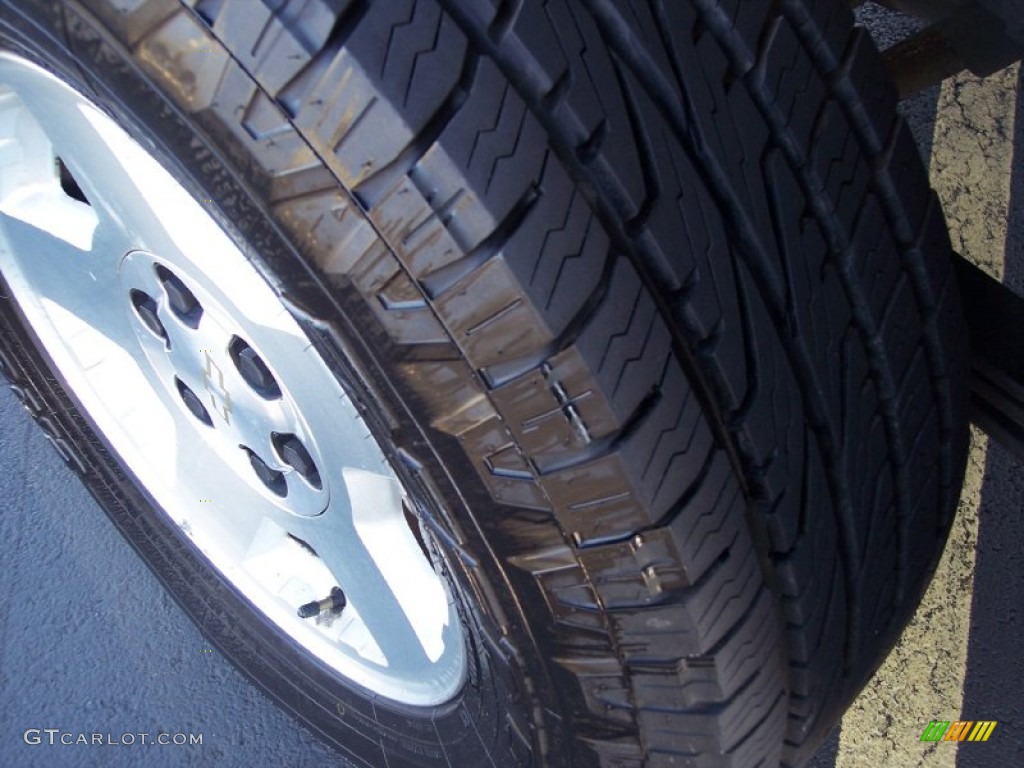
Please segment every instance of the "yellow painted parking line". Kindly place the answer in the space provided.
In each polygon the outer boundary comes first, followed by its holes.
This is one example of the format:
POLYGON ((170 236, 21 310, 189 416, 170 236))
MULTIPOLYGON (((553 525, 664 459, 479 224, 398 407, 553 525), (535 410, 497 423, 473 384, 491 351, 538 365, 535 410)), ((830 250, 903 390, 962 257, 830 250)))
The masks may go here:
MULTIPOLYGON (((987 439, 975 430, 958 514, 945 551, 932 584, 902 639, 843 719, 836 765, 840 768, 860 768, 864 766, 954 768, 958 749, 976 749, 979 745, 952 740, 935 743, 921 740, 922 732, 933 722, 986 717, 986 712, 961 712, 968 647, 980 493, 986 461, 987 439)), ((964 74, 943 84, 938 101, 931 161, 931 180, 942 202, 952 232, 954 248, 997 278, 1002 279, 1010 185, 1018 70, 1016 65, 985 80, 964 74)))

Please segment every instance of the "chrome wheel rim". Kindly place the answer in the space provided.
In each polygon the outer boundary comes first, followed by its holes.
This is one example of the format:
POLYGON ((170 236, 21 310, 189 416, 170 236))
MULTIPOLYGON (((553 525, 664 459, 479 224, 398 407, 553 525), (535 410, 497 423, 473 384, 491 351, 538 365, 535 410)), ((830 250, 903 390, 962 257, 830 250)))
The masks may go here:
POLYGON ((208 202, 193 198, 154 158, 86 97, 49 72, 16 55, 0 51, 0 269, 37 339, 76 398, 123 462, 187 538, 242 595, 298 645, 347 678, 381 696, 410 705, 427 706, 449 701, 463 684, 467 653, 452 595, 406 521, 409 498, 354 404, 275 293, 211 216, 208 202))

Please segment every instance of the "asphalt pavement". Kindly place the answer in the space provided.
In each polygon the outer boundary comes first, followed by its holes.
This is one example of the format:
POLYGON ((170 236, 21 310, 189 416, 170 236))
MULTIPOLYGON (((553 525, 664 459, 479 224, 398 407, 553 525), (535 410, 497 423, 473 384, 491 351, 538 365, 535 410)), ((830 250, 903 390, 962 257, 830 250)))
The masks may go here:
MULTIPOLYGON (((209 645, 175 605, 46 442, 11 393, 2 388, 0 404, 0 768, 71 766, 269 766, 338 765, 337 757, 251 685, 209 645), (76 746, 50 745, 46 729, 135 739, 133 745, 76 746), (153 746, 139 744, 141 733, 179 738, 201 735, 202 744, 153 746), (28 729, 39 729, 39 744, 25 743, 28 729)), ((942 565, 925 600, 901 642, 814 761, 815 768, 938 766, 965 768, 1024 765, 1024 662, 1020 653, 1024 632, 1024 470, 1007 452, 979 436, 975 439, 961 509, 942 565), (986 744, 922 743, 919 737, 930 720, 995 720, 999 723, 986 744)), ((904 105, 956 233, 959 250, 1024 295, 1024 101, 1017 67, 981 83, 968 76, 921 94, 904 105)), ((879 35, 899 34, 903 21, 869 6, 864 17, 879 35)), ((992 333, 1021 333, 1024 329, 992 329, 992 333)))
POLYGON ((105 768, 203 766, 250 768, 341 764, 331 751, 258 691, 205 641, 63 463, 5 386, 0 393, 0 539, 3 543, 0 571, 0 768, 62 768, 66 766, 101 766, 105 768), (84 746, 49 744, 48 728, 66 733, 111 734, 114 741, 134 739, 132 746, 84 746), (203 737, 200 745, 174 745, 177 734, 203 737), (144 732, 149 743, 165 733, 168 746, 140 744, 144 732), (27 737, 42 743, 25 744, 27 729, 44 731, 27 737))

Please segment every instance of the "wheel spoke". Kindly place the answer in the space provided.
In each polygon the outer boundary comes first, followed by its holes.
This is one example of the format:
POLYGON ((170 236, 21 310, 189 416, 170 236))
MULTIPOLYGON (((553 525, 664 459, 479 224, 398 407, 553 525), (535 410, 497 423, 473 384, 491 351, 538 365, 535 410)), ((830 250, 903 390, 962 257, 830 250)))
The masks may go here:
MULTIPOLYGON (((155 160, 117 129, 94 108, 63 84, 39 78, 12 64, 8 58, 0 56, 0 81, 11 88, 27 111, 43 129, 55 155, 59 156, 71 172, 100 220, 107 219, 139 247, 170 254, 177 248, 175 237, 155 211, 179 204, 193 203, 182 190, 169 181, 166 173, 155 160)), ((51 164, 52 177, 56 182, 56 166, 51 164)))
POLYGON ((400 501, 401 488, 393 479, 368 473, 359 473, 365 476, 350 485, 348 499, 338 497, 344 491, 337 487, 333 490, 331 509, 320 516, 297 519, 297 534, 310 544, 330 571, 337 579, 349 602, 354 606, 387 660, 389 670, 394 674, 424 672, 431 663, 424 648, 424 642, 411 620, 409 598, 413 596, 414 581, 423 577, 415 565, 416 557, 403 565, 409 566, 405 574, 388 574, 394 577, 387 580, 354 524, 358 506, 392 502, 396 493, 400 501), (399 581, 403 576, 410 580, 406 585, 399 581), (346 505, 353 511, 347 513, 346 505))
MULTIPOLYGON (((98 258, 96 253, 107 248, 106 235, 117 235, 102 227, 91 234, 93 250, 83 250, 70 241, 69 231, 85 221, 71 222, 61 235, 39 227, 5 211, 0 211, 0 231, 3 241, 12 253, 32 253, 33 259, 20 259, 7 268, 16 270, 37 296, 51 302, 108 337, 111 341, 123 345, 130 341, 131 330, 125 309, 126 301, 120 295, 116 281, 111 281, 106 274, 111 268, 109 258, 98 258)), ((50 214, 57 220, 69 221, 75 218, 76 211, 72 202, 67 200, 71 209, 64 209, 60 202, 54 205, 50 214)))

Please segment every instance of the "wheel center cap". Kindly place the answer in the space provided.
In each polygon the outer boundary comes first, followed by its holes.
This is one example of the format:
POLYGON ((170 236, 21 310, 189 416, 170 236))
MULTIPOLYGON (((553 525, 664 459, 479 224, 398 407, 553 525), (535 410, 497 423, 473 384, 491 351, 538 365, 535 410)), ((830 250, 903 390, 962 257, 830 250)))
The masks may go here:
POLYGON ((246 338, 245 323, 235 318, 242 310, 219 301, 208 287, 185 266, 174 264, 143 250, 130 251, 119 263, 119 275, 147 373, 167 395, 173 407, 180 408, 203 439, 211 442, 242 478, 277 506, 296 515, 318 516, 328 507, 329 495, 318 468, 324 465, 297 406, 260 355, 246 338))

